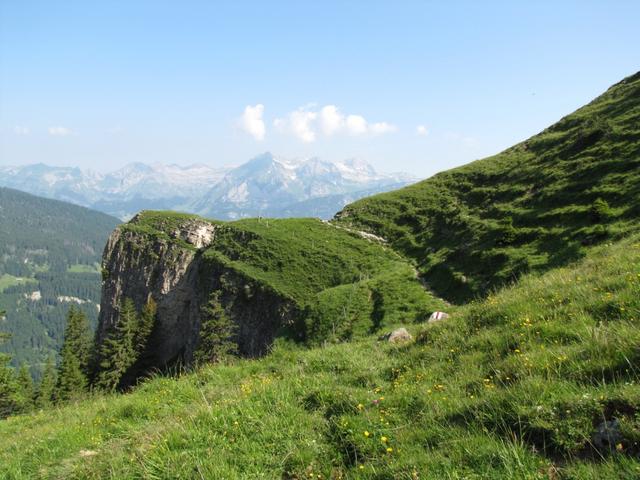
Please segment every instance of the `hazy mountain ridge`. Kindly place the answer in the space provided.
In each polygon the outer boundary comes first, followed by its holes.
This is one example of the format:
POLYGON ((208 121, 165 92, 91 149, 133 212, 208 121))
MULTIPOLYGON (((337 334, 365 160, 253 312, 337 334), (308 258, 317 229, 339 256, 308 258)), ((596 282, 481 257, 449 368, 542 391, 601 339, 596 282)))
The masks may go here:
POLYGON ((105 174, 74 167, 54 167, 43 164, 0 167, 0 186, 15 188, 33 194, 70 202, 125 219, 144 209, 165 209, 191 212, 223 219, 231 219, 262 215, 281 217, 293 211, 303 216, 318 216, 329 218, 350 201, 411 183, 415 179, 404 173, 380 174, 369 164, 356 158, 334 163, 313 158, 296 161, 281 160, 268 152, 236 167, 215 168, 205 165, 192 165, 188 166, 135 163, 105 174))

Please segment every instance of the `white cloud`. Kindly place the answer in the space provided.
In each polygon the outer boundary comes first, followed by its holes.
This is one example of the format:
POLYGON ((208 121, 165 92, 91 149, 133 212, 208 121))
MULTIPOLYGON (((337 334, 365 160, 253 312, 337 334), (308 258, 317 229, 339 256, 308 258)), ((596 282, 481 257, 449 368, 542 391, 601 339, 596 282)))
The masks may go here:
POLYGON ((56 136, 68 136, 73 134, 74 132, 70 129, 66 127, 58 126, 54 126, 56 127, 49 127, 48 130, 49 135, 56 136))
POLYGON ((317 113, 306 111, 295 111, 290 115, 291 126, 293 133, 304 142, 314 142, 316 134, 312 127, 312 122, 317 118, 317 113))
POLYGON ((417 135, 422 136, 427 136, 429 132, 426 126, 424 125, 419 125, 416 127, 416 131, 417 135))
POLYGON ((323 133, 328 136, 332 135, 342 129, 345 124, 345 118, 344 116, 335 105, 325 105, 320 111, 320 123, 323 133))
POLYGON ((351 135, 357 135, 366 134, 368 127, 367 122, 365 118, 359 115, 348 115, 346 119, 346 126, 347 132, 351 135))
POLYGON ((28 127, 20 126, 15 126, 14 129, 14 133, 17 135, 27 135, 30 133, 30 129, 28 127))
POLYGON ((260 141, 265 138, 266 130, 264 120, 263 122, 264 105, 260 104, 253 106, 247 105, 240 120, 240 128, 252 136, 257 140, 260 141))
POLYGON ((274 121, 274 126, 283 132, 287 132, 291 133, 305 143, 310 143, 315 141, 316 137, 316 133, 314 128, 314 124, 317 117, 317 113, 300 108, 296 111, 290 112, 286 118, 279 118, 274 121))
POLYGON ((369 123, 363 116, 352 114, 344 115, 337 106, 332 104, 326 105, 318 110, 316 104, 310 104, 299 108, 283 117, 274 120, 274 126, 279 132, 292 134, 305 143, 315 142, 319 133, 327 137, 339 134, 345 134, 353 136, 372 135, 380 135, 396 131, 397 127, 387 122, 369 123))

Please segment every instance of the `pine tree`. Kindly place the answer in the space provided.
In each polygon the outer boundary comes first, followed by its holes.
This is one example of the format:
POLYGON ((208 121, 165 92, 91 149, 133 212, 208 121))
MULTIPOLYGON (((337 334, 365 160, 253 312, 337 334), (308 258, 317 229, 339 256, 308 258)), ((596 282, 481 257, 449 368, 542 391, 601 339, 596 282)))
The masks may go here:
MULTIPOLYGON (((12 414, 16 412, 18 408, 17 395, 18 388, 14 370, 9 366, 10 356, 6 354, 0 353, 0 419, 12 414)), ((0 333, 0 343, 9 338, 9 335, 4 333, 0 333)), ((4 312, 0 310, 0 318, 4 317, 4 312)))
POLYGON ((83 312, 72 306, 68 313, 63 345, 61 351, 61 359, 58 374, 55 396, 57 401, 67 401, 81 396, 88 389, 88 373, 91 345, 91 336, 88 322, 83 312))
POLYGON ((137 359, 136 340, 138 340, 139 320, 133 301, 125 298, 121 306, 118 320, 114 328, 104 341, 101 350, 100 372, 98 376, 98 387, 108 391, 115 391, 118 387, 122 378, 130 367, 134 364, 137 359))
POLYGON ((144 307, 143 307, 139 321, 138 330, 136 336, 135 345, 138 358, 144 353, 147 347, 148 341, 154 327, 156 318, 157 308, 156 302, 150 297, 144 307))
POLYGON ((219 291, 214 291, 211 295, 208 302, 203 307, 201 311, 201 323, 198 347, 194 353, 194 362, 198 365, 209 363, 221 362, 238 353, 237 344, 233 341, 236 334, 236 326, 229 318, 220 302, 219 295, 219 291))
POLYGON ((48 357, 45 367, 42 378, 38 387, 37 393, 35 401, 35 406, 38 408, 45 408, 50 406, 53 401, 56 383, 56 371, 52 357, 48 357))
POLYGON ((12 414, 16 412, 18 408, 17 395, 17 384, 14 372, 8 365, 10 358, 8 355, 0 354, 0 419, 12 414))
POLYGON ((18 402, 20 411, 28 411, 34 408, 34 387, 32 377, 27 365, 23 363, 18 371, 16 380, 18 389, 18 402))

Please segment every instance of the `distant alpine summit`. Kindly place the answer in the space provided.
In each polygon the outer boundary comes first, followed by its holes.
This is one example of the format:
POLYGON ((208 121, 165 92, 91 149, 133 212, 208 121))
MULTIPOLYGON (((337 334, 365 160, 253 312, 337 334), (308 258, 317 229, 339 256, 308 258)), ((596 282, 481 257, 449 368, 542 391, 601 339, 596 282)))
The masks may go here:
POLYGON ((281 160, 269 153, 265 153, 237 167, 215 168, 204 165, 179 166, 173 165, 134 163, 112 172, 104 174, 73 167, 53 167, 42 164, 14 167, 0 167, 0 186, 15 188, 29 193, 82 205, 116 216, 124 220, 145 209, 185 211, 219 219, 233 219, 255 216, 285 217, 290 216, 309 216, 329 218, 346 204, 365 196, 401 187, 415 180, 408 173, 380 174, 367 162, 355 158, 335 163, 313 158, 296 161, 281 160))

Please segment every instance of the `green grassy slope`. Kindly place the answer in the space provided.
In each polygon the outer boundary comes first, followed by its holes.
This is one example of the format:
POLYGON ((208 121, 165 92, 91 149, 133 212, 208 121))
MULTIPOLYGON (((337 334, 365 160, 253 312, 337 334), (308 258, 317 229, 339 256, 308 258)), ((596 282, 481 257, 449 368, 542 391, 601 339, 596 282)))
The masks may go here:
POLYGON ((555 478, 572 479, 637 478, 640 474, 640 373, 638 369, 640 336, 640 235, 615 244, 594 247, 580 263, 538 276, 525 276, 517 285, 455 310, 449 321, 427 326, 410 326, 417 340, 405 346, 393 346, 370 337, 323 348, 292 350, 281 345, 261 360, 243 360, 229 366, 211 366, 178 379, 156 378, 127 395, 101 396, 61 408, 0 421, 0 477, 9 479, 42 478, 321 478, 414 479, 468 478, 555 478), (620 436, 609 449, 594 449, 591 436, 601 422, 618 419, 620 436))
MULTIPOLYGON (((221 264, 296 304, 303 315, 304 324, 297 325, 307 330, 305 336, 310 343, 332 340, 346 340, 378 330, 385 323, 423 321, 431 312, 444 306, 443 302, 424 290, 412 266, 394 251, 377 243, 361 238, 358 234, 317 219, 250 219, 231 222, 218 222, 206 220, 218 226, 213 243, 202 252, 202 259, 221 264)), ((133 222, 120 227, 152 237, 179 243, 171 234, 193 219, 205 220, 197 216, 167 212, 146 211, 140 214, 133 222)), ((184 242, 184 248, 194 248, 184 242)))
POLYGON ((530 270, 545 270, 581 258, 589 246, 638 230, 640 213, 640 72, 611 87, 600 97, 539 134, 497 155, 437 175, 427 180, 399 190, 363 199, 348 206, 337 216, 337 223, 369 231, 387 238, 393 247, 414 261, 425 279, 438 294, 452 301, 463 302, 477 295, 484 295, 494 287, 505 283, 530 270), (610 207, 600 203, 598 199, 606 201, 610 207))
POLYGON ((58 297, 73 297, 92 303, 85 303, 81 306, 92 322, 96 324, 100 297, 100 276, 94 265, 99 261, 108 235, 119 222, 115 217, 74 205, 31 195, 12 189, 0 188, 0 310, 6 310, 6 319, 0 321, 0 330, 12 334, 11 339, 0 347, 1 351, 12 354, 15 365, 23 362, 30 366, 32 373, 37 374, 50 355, 56 355, 61 345, 65 319, 69 301, 61 301, 58 297), (31 300, 25 297, 40 291, 40 299, 31 300))

